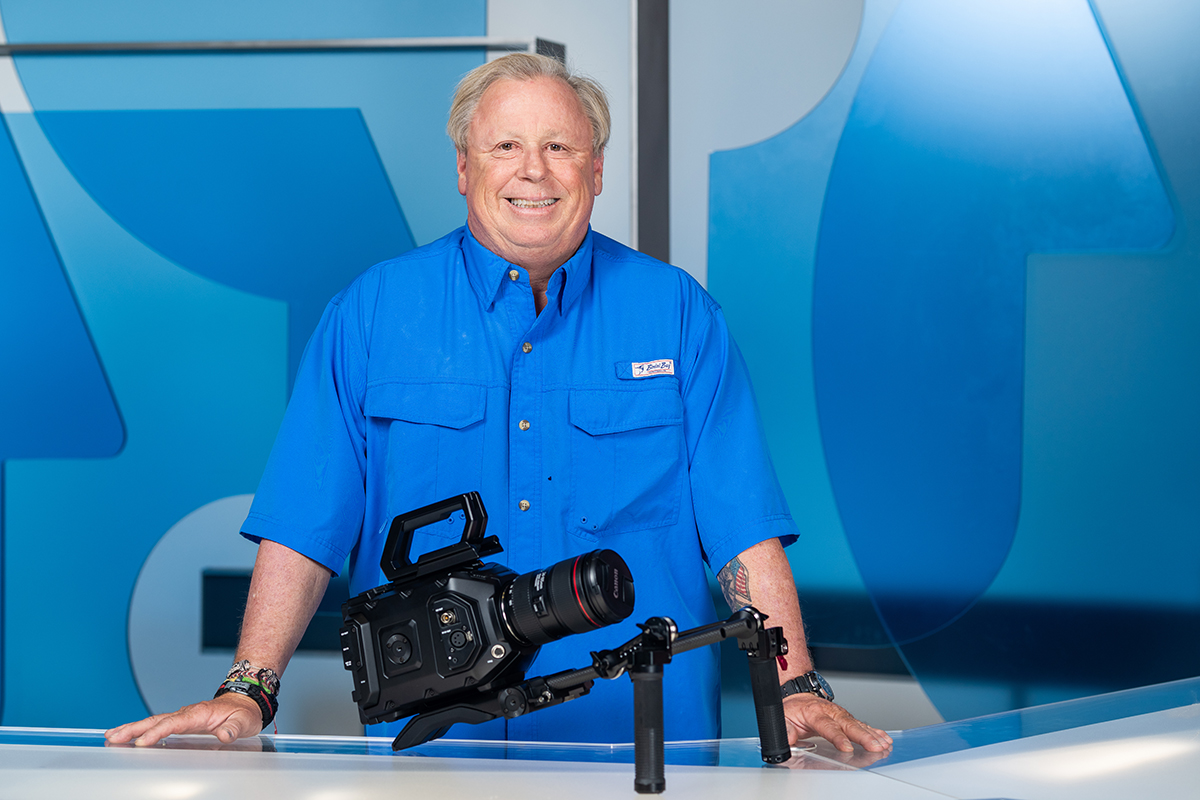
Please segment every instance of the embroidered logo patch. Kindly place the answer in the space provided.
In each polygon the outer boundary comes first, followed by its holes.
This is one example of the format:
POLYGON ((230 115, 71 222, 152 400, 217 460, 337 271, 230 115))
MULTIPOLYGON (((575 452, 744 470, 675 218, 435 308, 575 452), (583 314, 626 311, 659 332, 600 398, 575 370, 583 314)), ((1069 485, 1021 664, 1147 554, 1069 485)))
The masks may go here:
POLYGON ((642 362, 633 362, 631 366, 632 368, 632 376, 635 378, 647 377, 661 375, 674 375, 674 363, 672 359, 665 359, 656 361, 642 362))

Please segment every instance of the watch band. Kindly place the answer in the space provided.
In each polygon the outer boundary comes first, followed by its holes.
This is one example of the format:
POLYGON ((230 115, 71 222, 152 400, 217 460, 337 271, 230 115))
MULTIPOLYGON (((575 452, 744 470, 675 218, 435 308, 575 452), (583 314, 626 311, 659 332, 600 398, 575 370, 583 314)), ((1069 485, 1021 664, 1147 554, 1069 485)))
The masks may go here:
POLYGON ((800 693, 809 693, 830 701, 834 701, 834 693, 826 680, 817 671, 810 671, 796 678, 792 678, 781 685, 781 694, 783 698, 800 693))
POLYGON ((236 693, 247 697, 254 701, 258 706, 262 716, 262 727, 264 731, 273 720, 278 708, 277 701, 270 695, 266 693, 257 685, 241 681, 234 680, 224 682, 214 695, 214 699, 228 693, 236 693))
POLYGON ((248 659, 234 663, 228 672, 225 680, 214 695, 214 699, 230 692, 240 694, 253 700, 259 708, 262 715, 262 726, 264 730, 273 720, 278 710, 279 678, 272 669, 253 666, 248 659))

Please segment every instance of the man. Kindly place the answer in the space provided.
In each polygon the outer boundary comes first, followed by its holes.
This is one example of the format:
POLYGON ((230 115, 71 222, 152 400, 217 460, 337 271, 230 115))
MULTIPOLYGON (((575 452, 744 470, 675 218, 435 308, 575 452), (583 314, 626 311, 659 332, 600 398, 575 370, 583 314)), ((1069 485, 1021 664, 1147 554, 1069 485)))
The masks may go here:
MULTIPOLYGON (((731 608, 752 603, 783 628, 792 648, 787 660, 785 709, 791 740, 819 733, 847 752, 854 741, 874 752, 890 747, 891 739, 824 698, 807 652, 794 583, 781 545, 796 532, 767 456, 743 363, 726 330, 719 307, 688 275, 590 231, 592 203, 601 190, 609 119, 603 91, 551 59, 520 54, 496 60, 470 73, 459 86, 447 128, 456 145, 459 189, 467 200, 467 227, 366 272, 332 301, 308 346, 289 408, 243 534, 260 542, 235 668, 218 698, 109 731, 109 741, 150 745, 169 733, 210 732, 225 742, 257 733, 274 712, 274 675, 284 670, 333 573, 349 559, 352 595, 385 582, 377 564, 393 516, 466 491, 479 490, 490 513, 489 529, 505 548, 495 559, 522 574, 601 546, 617 550, 630 565, 637 588, 637 611, 627 622, 544 646, 531 675, 590 664, 589 651, 615 646, 648 616, 671 616, 682 630, 714 620, 703 563, 714 565, 731 608)), ((598 681, 590 697, 532 714, 452 731, 463 736, 539 740, 630 741, 633 731, 629 681, 598 681)), ((712 647, 678 656, 663 680, 667 739, 705 739, 719 735, 718 664, 712 647)), ((414 536, 413 555, 451 543, 460 533, 454 526, 428 526, 414 536)), ((395 734, 398 724, 372 727, 372 734, 395 734)))

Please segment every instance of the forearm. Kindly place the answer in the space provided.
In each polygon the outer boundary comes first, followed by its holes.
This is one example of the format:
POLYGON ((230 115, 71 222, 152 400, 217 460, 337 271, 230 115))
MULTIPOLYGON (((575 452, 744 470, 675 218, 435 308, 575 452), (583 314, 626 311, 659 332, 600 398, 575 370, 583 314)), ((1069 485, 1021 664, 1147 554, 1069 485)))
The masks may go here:
POLYGON ((749 604, 768 616, 770 627, 782 627, 788 644, 787 669, 780 668, 780 683, 810 671, 813 667, 807 644, 797 593, 789 562, 778 539, 772 538, 759 543, 735 557, 717 575, 726 600, 733 610, 749 604))
MULTIPOLYGON (((731 560, 718 575, 725 597, 733 609, 751 604, 769 617, 768 625, 782 627, 788 644, 785 668, 780 669, 780 683, 813 670, 813 664, 809 653, 794 580, 789 564, 778 539, 769 539, 750 548, 731 560)), ((892 746, 891 736, 861 722, 840 706, 812 694, 800 693, 784 699, 784 714, 788 722, 790 743, 815 734, 825 737, 842 751, 851 752, 855 741, 870 751, 883 752, 892 746)))
POLYGON ((247 659, 255 666, 270 668, 281 676, 323 597, 331 575, 326 567, 286 547, 264 539, 260 545, 254 569, 235 660, 247 659))

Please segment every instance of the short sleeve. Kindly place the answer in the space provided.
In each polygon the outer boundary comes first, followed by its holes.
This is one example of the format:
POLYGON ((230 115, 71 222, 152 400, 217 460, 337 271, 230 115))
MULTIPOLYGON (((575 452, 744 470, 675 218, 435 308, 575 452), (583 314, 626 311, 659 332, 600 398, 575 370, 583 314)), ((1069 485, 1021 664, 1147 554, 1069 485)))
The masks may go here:
POLYGON ((785 546, 795 541, 798 534, 771 461, 746 366, 728 331, 721 309, 712 305, 686 362, 688 369, 682 390, 685 408, 685 432, 694 510, 697 527, 708 562, 714 573, 743 551, 769 538, 779 538, 785 546))
POLYGON ((363 409, 366 359, 361 330, 339 297, 329 304, 303 355, 289 404, 242 534, 255 542, 265 538, 290 548, 326 566, 337 575, 362 531, 365 501, 365 420, 363 409))

